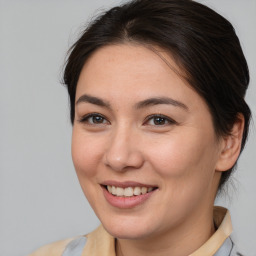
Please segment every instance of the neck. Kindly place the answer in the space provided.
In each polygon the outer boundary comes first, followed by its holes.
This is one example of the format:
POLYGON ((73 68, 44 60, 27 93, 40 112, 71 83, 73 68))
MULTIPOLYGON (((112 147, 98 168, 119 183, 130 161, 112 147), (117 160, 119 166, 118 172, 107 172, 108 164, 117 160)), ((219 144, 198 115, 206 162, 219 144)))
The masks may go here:
POLYGON ((195 218, 191 218, 189 223, 184 222, 171 230, 166 231, 155 235, 154 237, 150 237, 138 240, 124 239, 118 239, 116 243, 116 250, 117 256, 151 256, 155 255, 162 256, 170 255, 175 256, 187 256, 195 251, 208 240, 215 231, 213 220, 213 214, 212 208, 208 213, 202 212, 200 214, 200 219, 198 214, 195 218))

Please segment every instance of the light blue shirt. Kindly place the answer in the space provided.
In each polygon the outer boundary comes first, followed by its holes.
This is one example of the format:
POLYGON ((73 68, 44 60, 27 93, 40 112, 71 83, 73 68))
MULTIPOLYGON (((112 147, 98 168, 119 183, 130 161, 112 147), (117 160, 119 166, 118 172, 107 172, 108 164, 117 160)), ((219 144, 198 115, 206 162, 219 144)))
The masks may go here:
MULTIPOLYGON (((63 256, 81 256, 82 254, 83 249, 86 244, 86 237, 81 237, 71 241, 66 247, 62 255, 63 256)), ((242 254, 238 253, 235 248, 234 244, 230 237, 228 237, 219 249, 213 256, 242 256, 242 254)))

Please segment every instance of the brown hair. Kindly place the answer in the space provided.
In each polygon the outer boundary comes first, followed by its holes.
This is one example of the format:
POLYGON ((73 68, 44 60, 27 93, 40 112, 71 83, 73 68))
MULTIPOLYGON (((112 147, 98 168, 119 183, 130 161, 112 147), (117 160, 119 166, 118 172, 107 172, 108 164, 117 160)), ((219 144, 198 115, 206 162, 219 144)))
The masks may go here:
MULTIPOLYGON (((217 136, 224 136, 229 134, 240 113, 244 116, 245 122, 242 143, 242 150, 247 138, 251 113, 249 108, 244 99, 249 82, 249 73, 247 63, 241 48, 240 43, 232 25, 223 17, 211 9, 199 3, 189 0, 134 0, 118 7, 113 8, 96 18, 85 30, 80 38, 71 48, 64 72, 64 82, 68 89, 70 100, 70 114, 72 124, 74 120, 76 86, 82 67, 90 55, 97 49, 105 45, 128 42, 135 42, 140 44, 157 46, 166 50, 178 61, 179 65, 186 75, 186 79, 189 83, 206 102, 211 113, 217 136)), ((219 188, 226 182, 234 167, 223 173, 220 182, 219 188)))

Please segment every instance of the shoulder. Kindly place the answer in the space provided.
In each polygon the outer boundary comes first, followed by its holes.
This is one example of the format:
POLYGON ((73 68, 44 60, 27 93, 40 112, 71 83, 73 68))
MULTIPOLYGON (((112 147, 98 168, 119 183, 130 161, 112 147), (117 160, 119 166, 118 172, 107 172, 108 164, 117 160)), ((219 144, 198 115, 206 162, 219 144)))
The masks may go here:
POLYGON ((230 256, 243 256, 245 255, 239 252, 238 251, 236 246, 234 245, 230 254, 230 256))
POLYGON ((231 242, 232 240, 232 249, 230 253, 230 256, 244 256, 244 254, 242 254, 236 245, 231 237, 230 238, 231 242))
POLYGON ((73 237, 75 238, 71 238, 63 240, 62 240, 45 245, 41 247, 32 253, 27 256, 61 256, 65 249, 68 244, 73 240, 77 238, 78 237, 73 237))
POLYGON ((85 255, 96 256, 100 255, 105 256, 115 255, 115 238, 108 234, 101 224, 97 229, 90 233, 84 236, 79 236, 72 238, 52 243, 44 246, 40 248, 28 256, 63 256, 82 255, 82 253, 85 255))

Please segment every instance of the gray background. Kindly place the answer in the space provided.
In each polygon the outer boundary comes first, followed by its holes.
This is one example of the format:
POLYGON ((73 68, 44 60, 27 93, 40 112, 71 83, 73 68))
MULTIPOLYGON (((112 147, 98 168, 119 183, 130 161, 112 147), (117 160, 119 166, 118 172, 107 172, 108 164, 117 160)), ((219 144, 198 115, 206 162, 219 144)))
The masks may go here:
MULTIPOLYGON (((26 255, 33 250, 42 245, 53 241, 87 233, 96 227, 99 222, 84 197, 78 183, 72 163, 70 151, 71 133, 71 126, 69 122, 68 101, 66 90, 59 82, 66 51, 75 40, 86 22, 104 6, 106 8, 120 1, 106 0, 96 1, 66 0, 58 1, 0 0, 0 159, 0 256, 17 256, 26 255)), ((234 186, 230 185, 228 189, 228 196, 218 199, 218 204, 227 206, 231 210, 237 243, 247 256, 256 255, 256 207, 255 203, 256 187, 256 139, 254 126, 251 130, 249 141, 239 163, 234 179, 234 186)), ((255 33, 256 21, 256 0, 204 0, 200 1, 221 13, 232 22, 240 38, 251 72, 251 86, 246 97, 255 117, 256 109, 256 74, 255 70, 256 56, 256 37, 255 33)))

